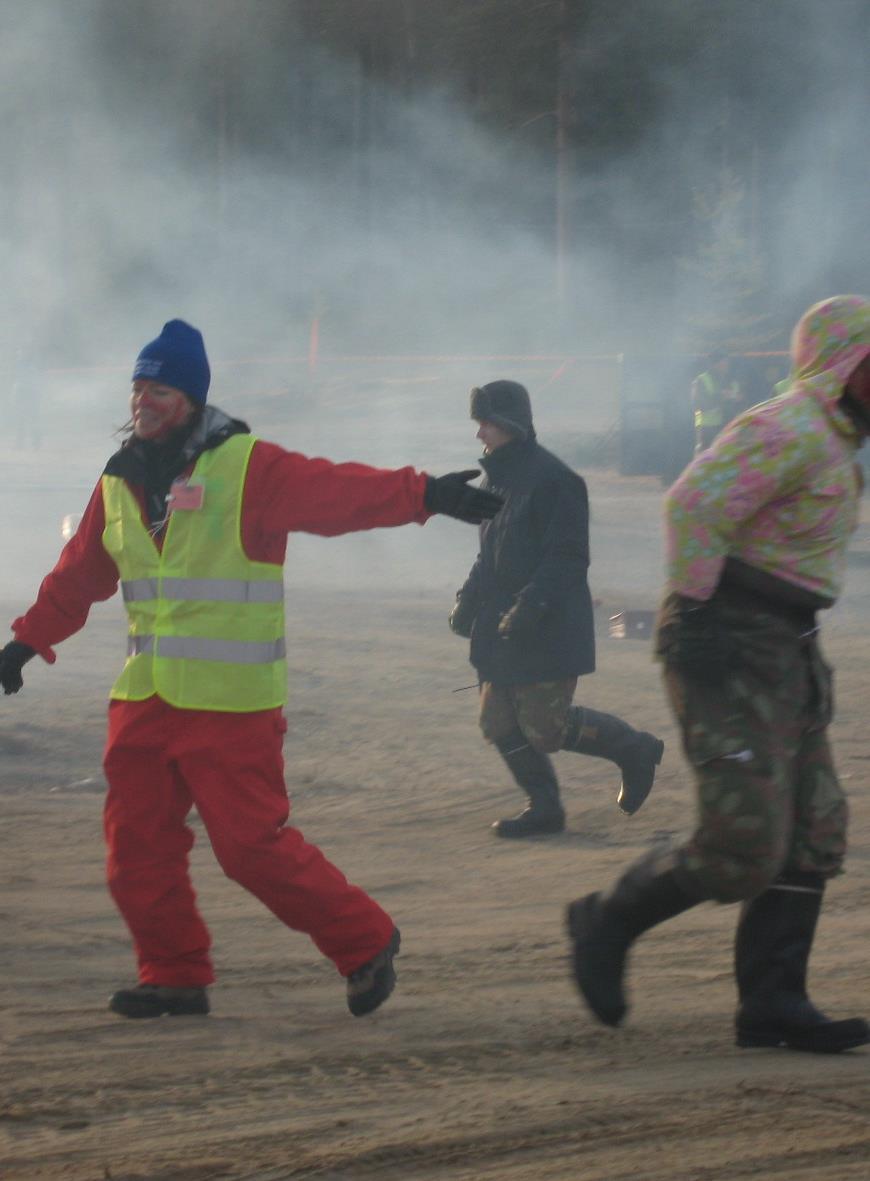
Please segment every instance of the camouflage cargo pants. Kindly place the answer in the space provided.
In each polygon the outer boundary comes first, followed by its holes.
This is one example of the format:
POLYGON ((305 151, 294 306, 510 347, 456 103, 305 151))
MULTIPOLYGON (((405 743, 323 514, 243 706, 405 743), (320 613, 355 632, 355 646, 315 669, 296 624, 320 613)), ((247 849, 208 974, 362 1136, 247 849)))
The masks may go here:
POLYGON ((667 621, 661 626, 658 648, 664 659, 664 680, 682 735, 684 751, 694 770, 698 796, 698 823, 692 837, 676 858, 687 888, 702 897, 731 902, 756 895, 784 870, 817 873, 829 878, 841 872, 846 847, 847 803, 833 764, 827 729, 833 713, 832 674, 820 651, 815 631, 803 633, 791 622, 763 610, 750 611, 722 606, 720 616, 727 632, 732 659, 726 683, 713 687, 688 678, 667 661, 667 621))
POLYGON ((495 743, 505 739, 518 727, 532 748, 540 752, 554 752, 561 749, 565 736, 569 711, 577 684, 577 677, 565 680, 512 685, 495 685, 487 681, 481 684, 479 725, 487 742, 495 743))

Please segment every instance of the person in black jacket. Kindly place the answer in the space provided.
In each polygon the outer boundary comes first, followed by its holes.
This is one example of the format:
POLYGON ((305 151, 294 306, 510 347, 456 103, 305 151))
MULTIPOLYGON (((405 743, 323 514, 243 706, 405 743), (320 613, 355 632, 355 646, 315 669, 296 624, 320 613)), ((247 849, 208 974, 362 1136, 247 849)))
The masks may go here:
POLYGON ((470 639, 470 658, 480 681, 480 725, 486 740, 494 744, 529 801, 524 812, 493 824, 497 836, 512 838, 563 831, 566 823, 556 775, 548 754, 563 749, 612 760, 621 768, 622 781, 616 801, 625 813, 636 813, 650 792, 664 743, 650 733, 638 731, 618 717, 572 703, 578 677, 595 671, 593 609, 586 576, 589 562, 587 489, 583 478, 537 443, 528 391, 516 381, 499 380, 471 390, 471 417, 480 423, 477 437, 484 443, 484 486, 505 499, 500 513, 480 527, 480 552, 458 596, 448 621, 452 632, 470 639))

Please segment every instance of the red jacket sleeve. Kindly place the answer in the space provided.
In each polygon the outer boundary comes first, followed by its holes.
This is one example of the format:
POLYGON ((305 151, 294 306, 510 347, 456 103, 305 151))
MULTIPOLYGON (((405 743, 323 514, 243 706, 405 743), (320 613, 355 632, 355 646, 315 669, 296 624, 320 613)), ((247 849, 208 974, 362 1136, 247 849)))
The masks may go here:
MULTIPOLYGON (((251 559, 283 563, 288 532, 307 532, 327 536, 379 527, 396 526, 414 522, 423 524, 431 514, 423 506, 427 476, 411 468, 379 469, 356 463, 339 464, 286 451, 278 445, 257 441, 250 457, 243 499, 241 531, 244 550, 251 559)), ((64 548, 54 569, 42 582, 35 604, 12 624, 16 639, 32 647, 51 664, 56 658, 52 648, 84 626, 92 603, 110 598, 117 589, 120 573, 102 543, 105 520, 101 486, 96 487, 77 531, 64 548)))
POLYGON ((98 483, 93 493, 76 532, 63 549, 56 565, 41 583, 36 602, 24 615, 13 622, 12 627, 16 639, 30 646, 49 663, 54 663, 56 657, 51 646, 61 642, 82 628, 94 602, 107 600, 115 593, 119 580, 119 571, 102 544, 105 519, 101 487, 98 483))
POLYGON ((243 502, 242 535, 245 552, 254 560, 283 561, 287 533, 303 531, 327 537, 379 527, 390 527, 413 523, 424 524, 431 514, 423 506, 427 477, 413 468, 380 469, 357 463, 336 463, 287 451, 275 444, 257 441, 250 457, 243 502))

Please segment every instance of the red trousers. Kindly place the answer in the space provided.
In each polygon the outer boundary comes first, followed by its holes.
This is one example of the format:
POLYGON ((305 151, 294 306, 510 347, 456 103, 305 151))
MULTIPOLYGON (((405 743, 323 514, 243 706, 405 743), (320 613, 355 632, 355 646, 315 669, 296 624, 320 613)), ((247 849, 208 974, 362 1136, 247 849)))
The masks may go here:
POLYGON ((111 702, 104 766, 109 787, 104 810, 108 887, 133 936, 141 983, 196 987, 213 982, 209 933, 197 909, 187 858, 195 838, 185 819, 195 805, 223 871, 257 897, 287 926, 307 934, 345 977, 377 954, 390 940, 394 923, 362 889, 352 885, 299 830, 287 824, 290 808, 284 781, 282 745, 285 725, 281 709, 243 714, 174 709, 156 696, 140 702, 111 702))

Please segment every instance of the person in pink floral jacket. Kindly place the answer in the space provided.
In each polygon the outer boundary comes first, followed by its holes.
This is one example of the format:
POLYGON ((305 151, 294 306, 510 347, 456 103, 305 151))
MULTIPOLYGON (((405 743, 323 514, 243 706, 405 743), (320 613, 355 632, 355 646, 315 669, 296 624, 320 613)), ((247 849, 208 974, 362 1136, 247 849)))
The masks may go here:
POLYGON ((639 934, 705 900, 742 903, 736 934, 735 971, 739 997, 735 1034, 739 1047, 782 1046, 814 1052, 841 1052, 870 1042, 870 1025, 860 1017, 831 1020, 812 1003, 806 991, 807 966, 827 881, 841 872, 846 847, 847 803, 833 763, 827 732, 833 713, 832 674, 819 649, 817 612, 834 604, 842 590, 847 546, 857 520, 862 483, 855 455, 870 432, 870 298, 848 295, 821 300, 802 315, 791 337, 791 375, 777 396, 740 414, 684 471, 666 496, 667 591, 657 627, 656 650, 697 788, 698 822, 692 837, 678 849, 654 852, 628 868, 609 890, 579 899, 567 908, 575 981, 597 1019, 617 1026, 628 1011, 623 980, 628 949, 639 934))

